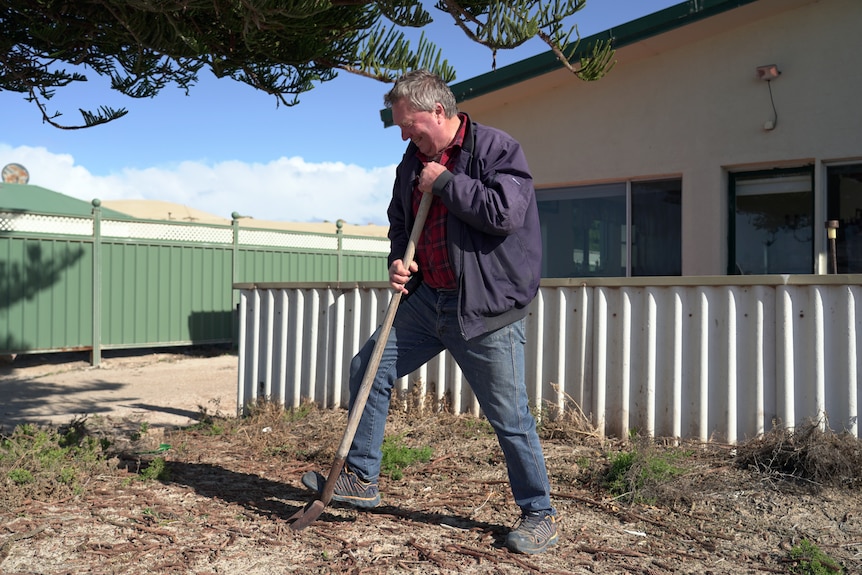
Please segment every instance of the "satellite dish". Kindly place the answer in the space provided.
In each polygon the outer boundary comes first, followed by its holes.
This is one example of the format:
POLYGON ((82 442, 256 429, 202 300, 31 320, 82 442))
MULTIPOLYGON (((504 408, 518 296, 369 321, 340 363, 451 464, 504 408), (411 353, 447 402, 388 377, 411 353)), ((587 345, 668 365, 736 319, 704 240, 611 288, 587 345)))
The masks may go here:
POLYGON ((16 163, 10 163, 3 167, 2 172, 2 182, 6 183, 21 184, 27 184, 29 181, 29 171, 23 166, 16 163))

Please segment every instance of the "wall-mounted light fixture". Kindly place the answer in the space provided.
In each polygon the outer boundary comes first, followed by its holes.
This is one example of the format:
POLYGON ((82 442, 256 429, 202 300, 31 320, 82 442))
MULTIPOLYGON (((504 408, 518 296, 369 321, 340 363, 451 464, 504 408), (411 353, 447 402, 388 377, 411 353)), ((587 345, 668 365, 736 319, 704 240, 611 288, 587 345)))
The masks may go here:
POLYGON ((770 131, 774 130, 777 124, 778 114, 775 106, 774 99, 772 94, 771 81, 777 78, 782 73, 775 64, 756 66, 756 75, 759 80, 763 80, 767 82, 769 89, 770 100, 773 110, 773 118, 764 122, 763 129, 766 131, 770 131))
POLYGON ((781 73, 776 64, 774 64, 759 66, 756 69, 757 78, 761 80, 770 81, 776 79, 781 73))

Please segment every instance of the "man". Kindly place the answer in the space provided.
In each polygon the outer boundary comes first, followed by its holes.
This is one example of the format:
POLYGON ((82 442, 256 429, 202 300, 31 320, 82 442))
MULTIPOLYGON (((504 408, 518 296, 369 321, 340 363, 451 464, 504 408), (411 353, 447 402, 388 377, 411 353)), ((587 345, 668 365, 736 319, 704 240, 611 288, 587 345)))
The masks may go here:
MULTIPOLYGON (((442 351, 448 350, 463 372, 495 432, 505 456, 512 493, 522 512, 519 526, 507 535, 506 546, 519 553, 540 553, 558 541, 556 513, 550 502, 550 488, 542 450, 526 395, 524 355, 526 310, 537 293, 540 278, 541 240, 537 208, 531 174, 520 144, 503 132, 471 121, 465 113, 459 113, 453 93, 439 77, 423 69, 403 75, 383 99, 408 146, 398 167, 388 215, 390 223, 389 277, 392 288, 404 293, 342 473, 336 483, 333 499, 368 509, 381 503, 378 486, 384 430, 394 381, 417 369, 442 351), (422 194, 434 194, 429 214, 409 270, 402 260, 422 194)), ((376 332, 351 362, 351 410, 376 340, 376 332)), ((306 486, 321 492, 326 479, 320 473, 308 472, 301 478, 306 486)))

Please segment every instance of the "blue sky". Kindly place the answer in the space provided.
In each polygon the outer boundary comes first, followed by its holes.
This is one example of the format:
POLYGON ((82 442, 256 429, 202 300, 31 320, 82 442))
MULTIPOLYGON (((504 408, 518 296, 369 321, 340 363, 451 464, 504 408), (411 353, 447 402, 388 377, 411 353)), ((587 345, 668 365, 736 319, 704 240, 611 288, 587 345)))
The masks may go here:
MULTIPOLYGON (((287 221, 334 221, 340 218, 354 224, 384 224, 394 167, 406 147, 395 128, 384 129, 378 114, 388 85, 346 73, 301 96, 297 107, 277 107, 275 98, 231 80, 218 80, 205 70, 188 96, 179 88, 167 87, 154 99, 134 100, 109 90, 107 82, 91 74, 86 84, 61 90, 48 103, 51 110, 62 111, 59 123, 80 124, 79 108, 94 110, 103 105, 128 108, 129 115, 106 125, 80 130, 61 130, 42 123, 38 109, 17 93, 0 92, 0 167, 13 162, 23 164, 30 173, 30 183, 83 199, 153 199, 177 202, 226 218, 234 211, 260 219, 287 221)), ((492 70, 491 52, 467 39, 446 14, 430 9, 435 22, 424 29, 425 34, 443 50, 443 55, 457 70, 457 83, 492 70)), ((586 7, 571 18, 582 38, 679 3, 683 0, 588 0, 586 7)), ((497 55, 497 68, 548 50, 544 44, 537 40, 497 55)))

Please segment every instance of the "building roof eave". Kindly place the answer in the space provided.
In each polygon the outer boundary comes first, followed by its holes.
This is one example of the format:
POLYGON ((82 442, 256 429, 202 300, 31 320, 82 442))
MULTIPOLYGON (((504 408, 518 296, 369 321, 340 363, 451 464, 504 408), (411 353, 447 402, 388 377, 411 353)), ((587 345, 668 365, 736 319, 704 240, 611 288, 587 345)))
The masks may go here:
MULTIPOLYGON (((581 39, 574 55, 575 60, 590 53, 596 43, 610 41, 612 49, 618 49, 729 10, 759 1, 757 0, 686 0, 686 1, 609 29, 581 39)), ((452 85, 451 88, 458 102, 470 100, 559 69, 561 65, 555 54, 550 50, 498 69, 452 85)), ((386 108, 379 112, 385 128, 393 125, 391 109, 386 108)))

